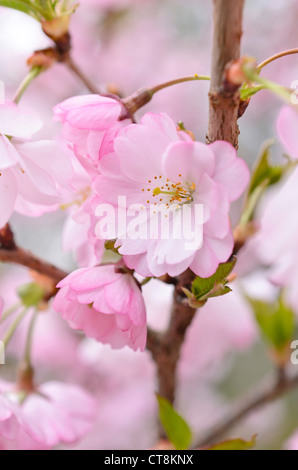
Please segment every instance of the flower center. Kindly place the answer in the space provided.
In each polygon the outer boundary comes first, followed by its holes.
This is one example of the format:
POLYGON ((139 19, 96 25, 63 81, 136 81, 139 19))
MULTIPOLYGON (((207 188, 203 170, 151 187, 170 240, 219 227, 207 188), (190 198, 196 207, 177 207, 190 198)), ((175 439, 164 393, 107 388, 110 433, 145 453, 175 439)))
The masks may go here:
MULTIPOLYGON (((193 202, 193 194, 196 189, 196 184, 193 182, 189 182, 180 180, 176 183, 171 182, 169 179, 162 176, 154 176, 153 179, 148 180, 149 187, 142 189, 142 192, 148 194, 147 204, 153 204, 156 206, 161 204, 165 205, 167 209, 175 210, 181 208, 185 204, 189 204, 193 202)), ((181 174, 179 174, 179 178, 183 178, 181 174)))
POLYGON ((78 191, 76 194, 76 198, 68 203, 62 204, 60 204, 60 206, 61 210, 65 210, 71 208, 69 207, 77 206, 81 207, 91 194, 91 187, 88 186, 83 189, 78 191))

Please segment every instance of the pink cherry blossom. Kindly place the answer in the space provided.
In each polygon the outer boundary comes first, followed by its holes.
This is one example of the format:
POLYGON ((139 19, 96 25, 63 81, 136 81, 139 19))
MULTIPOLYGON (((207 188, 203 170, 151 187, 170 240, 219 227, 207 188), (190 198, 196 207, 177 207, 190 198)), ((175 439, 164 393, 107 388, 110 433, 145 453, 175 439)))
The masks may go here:
POLYGON ((298 112, 297 107, 284 107, 281 111, 278 118, 277 123, 277 129, 278 135, 284 147, 291 157, 298 158, 298 136, 297 132, 298 126, 298 112))
POLYGON ((165 114, 146 114, 139 125, 131 125, 122 130, 116 138, 114 146, 115 154, 104 157, 100 165, 101 174, 95 181, 94 188, 100 199, 123 211, 123 207, 118 205, 120 196, 125 196, 128 209, 126 215, 128 220, 131 206, 137 207, 142 219, 142 231, 146 232, 153 220, 158 221, 160 211, 163 217, 168 218, 171 229, 170 239, 163 239, 160 235, 160 231, 149 237, 131 238, 129 231, 123 234, 122 224, 115 228, 118 248, 128 266, 144 276, 153 275, 158 277, 166 273, 175 276, 189 268, 202 277, 208 277, 214 273, 219 263, 224 262, 230 257, 233 247, 233 239, 229 217, 230 203, 241 195, 249 179, 249 174, 246 164, 238 158, 235 149, 226 142, 217 142, 208 146, 198 142, 194 142, 184 133, 178 132, 173 121, 165 114), (198 223, 195 217, 198 204, 203 205, 203 219, 200 223, 203 233, 203 244, 201 248, 195 232, 187 233, 188 241, 193 243, 191 249, 184 238, 175 236, 181 222, 181 210, 185 205, 190 208, 193 225, 198 223), (152 213, 153 205, 157 208, 152 213))
POLYGON ((0 444, 5 448, 13 447, 19 450, 51 449, 60 443, 72 443, 76 442, 86 435, 92 428, 97 406, 94 400, 89 394, 79 387, 55 382, 49 382, 42 385, 34 392, 27 394, 21 391, 16 390, 14 384, 0 381, 0 444))
POLYGON ((74 253, 75 260, 80 267, 90 267, 100 263, 104 250, 104 241, 95 237, 95 226, 97 222, 95 215, 95 211, 98 204, 98 198, 91 189, 92 178, 82 166, 77 159, 73 159, 74 176, 71 181, 71 191, 65 191, 63 197, 62 209, 67 211, 67 217, 64 225, 62 237, 63 249, 74 253))
POLYGON ((63 236, 62 238, 64 251, 73 251, 76 262, 81 267, 92 267, 100 262, 104 252, 104 241, 95 237, 95 227, 97 220, 95 217, 95 211, 98 204, 97 198, 91 196, 79 207, 73 207, 66 220, 63 230, 63 236))
POLYGON ((68 184, 68 180, 72 175, 72 167, 68 159, 61 151, 58 145, 52 141, 43 141, 29 142, 33 134, 41 128, 41 122, 34 114, 22 111, 12 103, 0 104, 0 199, 1 203, 0 220, 0 227, 6 224, 14 210, 24 214, 34 216, 56 207, 60 199, 59 186, 68 184))
POLYGON ((82 164, 92 173, 101 158, 112 150, 114 138, 118 130, 129 122, 128 120, 122 121, 118 120, 121 114, 122 108, 121 103, 113 99, 96 95, 85 95, 71 98, 57 105, 54 109, 55 119, 60 121, 63 125, 63 129, 62 133, 63 137, 69 144, 82 164))
POLYGON ((83 331, 89 337, 108 344, 117 349, 127 345, 135 350, 139 349, 144 350, 146 343, 146 332, 147 334, 145 304, 140 290, 131 274, 122 274, 120 265, 106 265, 97 267, 76 270, 57 285, 60 289, 55 298, 53 306, 68 322, 72 328, 83 331))

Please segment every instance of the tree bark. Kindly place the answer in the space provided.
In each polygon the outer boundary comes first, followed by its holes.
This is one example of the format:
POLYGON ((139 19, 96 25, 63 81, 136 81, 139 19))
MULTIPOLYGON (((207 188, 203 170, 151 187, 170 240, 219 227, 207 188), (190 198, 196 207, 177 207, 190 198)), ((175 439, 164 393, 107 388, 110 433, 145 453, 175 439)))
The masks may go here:
POLYGON ((239 131, 237 123, 240 100, 239 89, 226 89, 224 85, 224 73, 228 64, 240 58, 240 52, 242 32, 242 24, 243 12, 245 0, 213 0, 214 6, 214 23, 213 44, 212 61, 211 84, 209 96, 210 103, 209 124, 207 142, 211 143, 217 140, 224 140, 229 142, 236 148, 238 148, 238 139, 239 131))

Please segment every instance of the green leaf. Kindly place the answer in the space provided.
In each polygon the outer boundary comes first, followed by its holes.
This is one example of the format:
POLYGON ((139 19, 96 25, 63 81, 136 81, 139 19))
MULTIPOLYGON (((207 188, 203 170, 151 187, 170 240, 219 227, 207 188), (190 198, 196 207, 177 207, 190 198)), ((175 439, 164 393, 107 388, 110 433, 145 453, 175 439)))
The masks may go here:
POLYGON ((189 449, 192 439, 192 434, 191 430, 189 426, 186 422, 174 409, 168 400, 164 398, 157 394, 157 398, 159 406, 159 417, 162 424, 165 430, 169 440, 174 446, 178 450, 185 450, 189 449))
POLYGON ((215 274, 208 278, 196 277, 192 285, 192 292, 196 300, 206 300, 206 298, 214 297, 226 294, 232 290, 226 286, 228 276, 229 276, 234 269, 237 259, 234 257, 226 263, 220 264, 215 274))
POLYGON ((265 89, 265 87, 261 85, 252 87, 246 86, 248 85, 243 85, 240 90, 240 96, 242 101, 245 101, 251 98, 257 93, 260 91, 265 89))
POLYGON ((275 303, 268 303, 248 298, 248 300, 253 308, 257 322, 266 341, 272 345, 276 351, 282 352, 287 347, 294 337, 295 327, 295 316, 292 310, 280 299, 275 303))
POLYGON ((39 21, 45 20, 49 21, 62 15, 69 15, 73 13, 76 7, 71 0, 67 1, 63 0, 0 0, 0 6, 2 6, 17 10, 27 14, 39 21))
POLYGON ((273 140, 269 140, 264 143, 262 147, 254 169, 252 175, 249 191, 249 196, 260 186, 265 182, 267 186, 272 185, 276 183, 281 179, 285 172, 294 167, 296 164, 290 161, 285 165, 283 166, 272 165, 270 161, 271 155, 270 149, 274 145, 275 141, 273 140))
POLYGON ((254 435, 251 440, 252 441, 245 441, 241 439, 228 440, 226 441, 213 446, 205 450, 217 450, 221 451, 228 450, 233 450, 240 451, 249 450, 255 447, 256 445, 256 439, 257 435, 254 435))
POLYGON ((44 289, 38 284, 34 283, 30 283, 20 287, 18 290, 18 295, 20 298, 24 306, 28 308, 31 307, 37 307, 43 299, 45 294, 44 289))
POLYGON ((287 163, 282 166, 271 164, 271 148, 275 142, 274 140, 268 140, 263 145, 255 166, 253 170, 250 185, 247 196, 245 207, 242 214, 240 222, 240 226, 246 226, 249 222, 253 220, 256 208, 266 188, 279 182, 281 179, 287 172, 296 167, 297 162, 291 161, 287 156, 287 163))
POLYGON ((41 20, 43 17, 43 9, 38 6, 37 4, 30 2, 30 0, 0 0, 0 6, 2 6, 17 10, 27 14, 33 17, 38 20, 41 20))

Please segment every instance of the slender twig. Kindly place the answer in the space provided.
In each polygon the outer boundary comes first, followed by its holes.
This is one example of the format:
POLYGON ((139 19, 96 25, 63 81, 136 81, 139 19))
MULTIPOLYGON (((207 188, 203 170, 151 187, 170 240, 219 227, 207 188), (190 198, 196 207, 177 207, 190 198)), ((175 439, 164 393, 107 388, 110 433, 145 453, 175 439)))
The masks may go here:
POLYGON ((140 89, 131 95, 123 99, 118 99, 124 107, 128 112, 131 117, 141 108, 150 102, 156 93, 163 90, 176 85, 188 82, 195 81, 210 81, 210 77, 205 75, 193 74, 195 75, 183 77, 169 81, 156 85, 152 87, 140 89))
POLYGON ((2 315, 0 320, 0 324, 4 323, 4 322, 14 314, 15 314, 17 310, 21 307, 21 304, 19 303, 13 305, 5 311, 2 315))
POLYGON ((203 75, 199 75, 195 74, 196 75, 184 77, 177 79, 172 80, 150 88, 151 93, 154 94, 157 92, 175 85, 180 84, 187 82, 194 81, 210 81, 210 76, 203 75))
POLYGON ((68 67, 81 81, 92 94, 102 94, 82 71, 78 66, 73 60, 70 55, 67 55, 63 61, 68 67))
POLYGON ((6 348, 7 347, 13 335, 21 322, 26 315, 29 309, 25 308, 23 310, 16 318, 10 326, 8 330, 4 336, 2 340, 2 341, 6 348))
POLYGON ((266 66, 275 61, 283 57, 290 56, 288 55, 298 54, 298 50, 297 48, 293 48, 295 49, 292 49, 280 52, 267 59, 258 65, 257 69, 260 71, 266 66))
POLYGON ((34 330, 38 316, 39 313, 37 309, 33 314, 32 318, 31 318, 26 340, 24 356, 23 362, 29 367, 31 367, 31 357, 32 343, 34 330))
POLYGON ((285 377, 284 375, 277 381, 267 380, 260 388, 257 392, 254 392, 243 401, 235 406, 235 408, 229 411, 226 418, 224 418, 222 422, 213 429, 201 440, 195 445, 195 448, 202 448, 213 443, 217 442, 242 420, 252 413, 280 398, 289 392, 298 387, 298 374, 291 377, 285 377))

